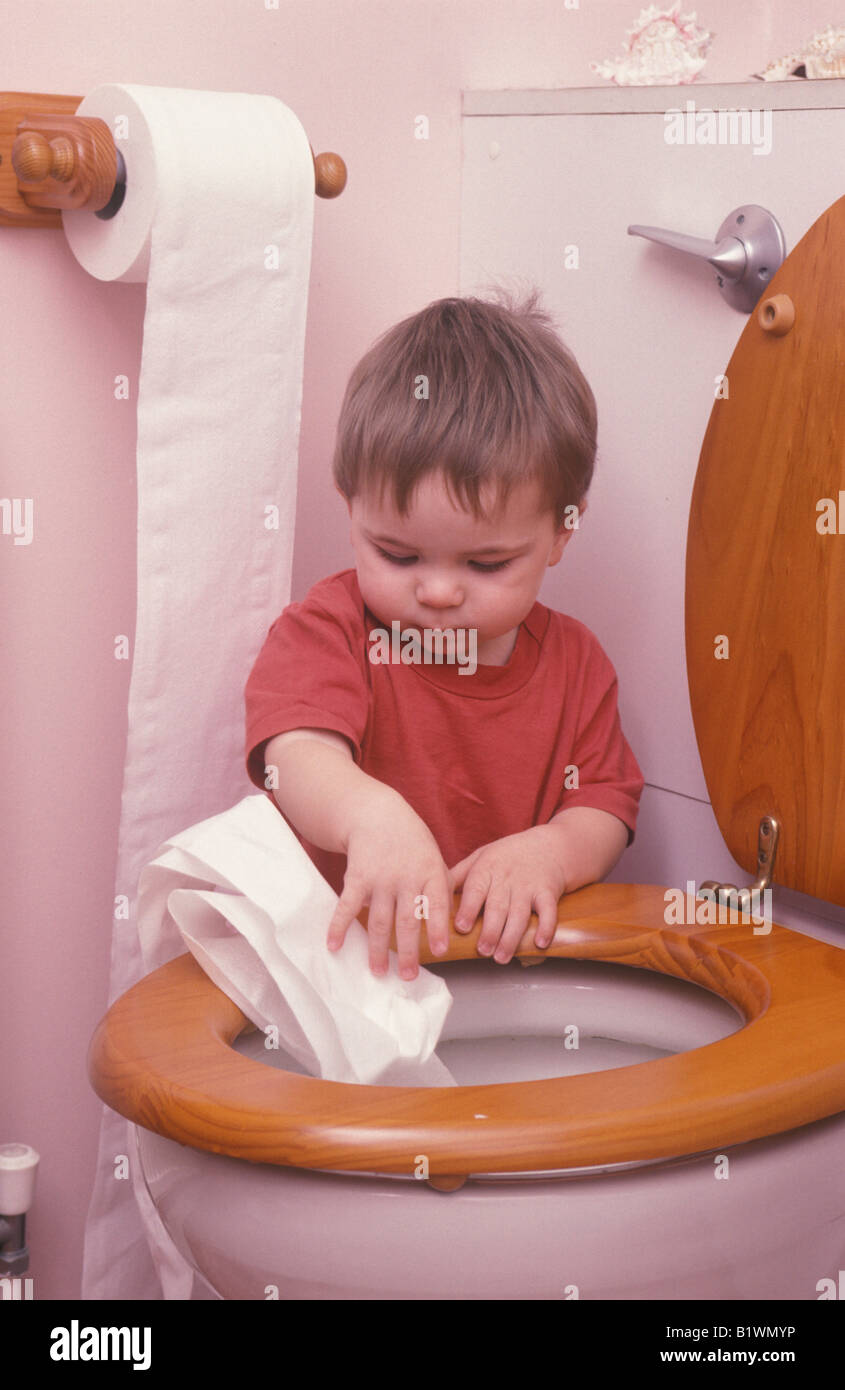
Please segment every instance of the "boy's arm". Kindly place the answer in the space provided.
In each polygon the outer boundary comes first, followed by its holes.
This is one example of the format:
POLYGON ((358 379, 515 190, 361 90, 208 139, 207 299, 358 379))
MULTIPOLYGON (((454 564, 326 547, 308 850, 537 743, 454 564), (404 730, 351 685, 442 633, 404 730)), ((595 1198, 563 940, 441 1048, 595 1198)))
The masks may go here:
POLYGON ((286 817, 313 845, 348 856, 343 890, 329 924, 327 946, 334 951, 342 945, 349 925, 367 905, 368 952, 371 971, 378 975, 386 973, 391 935, 394 930, 400 978, 411 980, 417 976, 421 922, 416 911, 421 893, 428 902, 425 915, 426 932, 431 950, 439 956, 447 951, 453 895, 448 870, 430 831, 399 792, 358 769, 346 739, 327 730, 301 729, 274 736, 264 747, 264 764, 278 769, 274 798, 286 817))
POLYGON ((271 738, 264 747, 264 766, 277 768, 277 787, 273 789, 273 796, 280 808, 301 834, 313 844, 330 852, 345 853, 353 820, 384 804, 386 800, 400 798, 397 792, 362 771, 354 762, 350 745, 342 735, 323 729, 295 729, 271 738))
POLYGON ((564 875, 567 893, 589 884, 601 881, 617 862, 626 846, 628 839, 628 826, 612 813, 590 807, 573 807, 558 812, 548 824, 547 828, 556 832, 559 859, 564 875))

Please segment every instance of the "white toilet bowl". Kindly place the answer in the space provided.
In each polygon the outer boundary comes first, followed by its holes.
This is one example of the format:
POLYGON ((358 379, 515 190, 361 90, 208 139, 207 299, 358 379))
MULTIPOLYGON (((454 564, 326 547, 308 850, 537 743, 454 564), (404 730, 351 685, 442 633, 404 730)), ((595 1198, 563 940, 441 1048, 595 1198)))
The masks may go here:
MULTIPOLYGON (((842 1167, 845 1114, 770 1138, 693 1156, 569 1170, 565 1175, 472 1175, 460 1190, 441 1194, 417 1178, 351 1175, 275 1167, 202 1152, 136 1128, 139 1159, 153 1202, 179 1250, 219 1296, 228 1299, 798 1299, 817 1299, 819 1280, 836 1275, 845 1253, 845 1172, 842 1167)), ((474 1085, 627 1067, 708 1044, 738 1031, 743 1021, 728 1003, 695 986, 652 973, 583 961, 552 961, 541 970, 478 961, 432 967, 447 978, 454 1000, 438 1051, 460 1084, 474 1085)), ((237 1052, 258 1062, 294 1070, 292 1059, 264 1050, 264 1035, 252 1031, 236 1041, 237 1052)))
MULTIPOLYGON (((459 1084, 453 1088, 366 1087, 328 1082, 298 1074, 289 1059, 268 1052, 241 1012, 186 955, 155 971, 113 1005, 92 1042, 90 1066, 96 1089, 114 1108, 139 1123, 139 1156, 151 1196, 176 1245, 221 1297, 350 1298, 475 1298, 548 1296, 594 1298, 816 1298, 819 1280, 835 1276, 845 1253, 845 1179, 838 1158, 845 1133, 845 952, 782 927, 756 937, 750 924, 667 928, 662 888, 596 884, 564 899, 548 962, 540 969, 474 960, 477 932, 452 940, 454 963, 438 964, 454 995, 441 1052, 459 1084)), ((519 951, 536 958, 529 931, 519 951)))

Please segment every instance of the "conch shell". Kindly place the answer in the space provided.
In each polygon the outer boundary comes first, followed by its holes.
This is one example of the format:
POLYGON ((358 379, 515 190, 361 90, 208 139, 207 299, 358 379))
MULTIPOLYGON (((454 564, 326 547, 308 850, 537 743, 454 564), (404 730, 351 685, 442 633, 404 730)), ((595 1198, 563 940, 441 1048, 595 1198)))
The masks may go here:
POLYGON ((642 86, 688 84, 694 82, 705 65, 707 52, 714 35, 696 24, 696 11, 684 16, 679 13, 679 3, 669 9, 659 9, 655 6, 642 10, 633 29, 628 31, 626 49, 621 58, 600 63, 590 63, 591 71, 620 85, 642 86))
POLYGON ((845 76, 845 26, 829 26, 809 39, 799 50, 768 64, 761 72, 752 75, 766 81, 777 81, 786 80, 792 76, 811 79, 838 78, 845 76))

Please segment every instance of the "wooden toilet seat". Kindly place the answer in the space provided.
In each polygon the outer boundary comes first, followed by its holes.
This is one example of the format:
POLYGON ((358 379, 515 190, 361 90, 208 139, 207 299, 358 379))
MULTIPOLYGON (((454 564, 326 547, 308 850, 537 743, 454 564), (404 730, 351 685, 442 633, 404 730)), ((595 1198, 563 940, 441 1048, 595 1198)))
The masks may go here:
MULTIPOLYGON (((492 1172, 526 1172, 652 1160, 716 1150, 794 1129, 845 1110, 845 952, 774 924, 769 935, 754 935, 752 923, 705 927, 666 927, 664 889, 653 886, 595 884, 561 900, 557 937, 548 951, 537 953, 529 926, 518 954, 590 959, 649 969, 696 983, 728 1000, 747 1021, 732 1036, 685 1053, 627 1067, 547 1080, 444 1088, 383 1087, 342 1084, 285 1072, 241 1056, 230 1045, 251 1026, 239 1008, 208 979, 190 955, 183 955, 152 973, 115 1002, 93 1036, 88 1070, 95 1091, 107 1104, 137 1124, 193 1147, 257 1162, 320 1169, 413 1175, 423 1154, 432 1176, 492 1172)), ((453 935, 448 960, 475 958, 479 923, 468 937, 453 935)))

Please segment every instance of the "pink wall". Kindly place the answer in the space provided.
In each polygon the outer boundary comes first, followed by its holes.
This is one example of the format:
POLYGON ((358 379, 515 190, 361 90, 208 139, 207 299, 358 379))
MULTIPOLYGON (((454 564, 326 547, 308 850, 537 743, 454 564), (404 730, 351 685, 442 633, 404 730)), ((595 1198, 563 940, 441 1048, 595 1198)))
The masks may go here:
MULTIPOLYGON (((144 303, 143 287, 101 284, 84 275, 58 232, 0 230, 5 325, 0 344, 3 409, 4 495, 34 499, 35 535, 29 547, 0 536, 5 631, 3 881, 0 1140, 30 1141, 42 1155, 36 1203, 30 1219, 31 1270, 38 1298, 78 1298, 84 1221, 93 1178, 100 1107, 85 1078, 87 1042, 106 1005, 112 901, 126 726, 127 665, 112 656, 116 634, 134 635, 135 494, 133 405, 113 401, 111 384, 118 371, 137 381, 144 303)), ((637 0, 604 0, 570 9, 560 0, 285 0, 273 11, 261 0, 150 0, 142 6, 114 0, 44 0, 35 22, 28 4, 5 3, 15 62, 5 74, 12 89, 81 94, 108 81, 274 93, 297 111, 315 149, 336 148, 349 163, 350 185, 338 203, 317 205, 306 356, 294 598, 325 574, 351 562, 345 513, 328 477, 334 426, 348 371, 373 337, 396 319, 457 288, 462 89, 595 86, 587 63, 615 55, 639 8, 637 0), (430 118, 430 141, 414 140, 414 116, 430 118)), ((842 14, 839 0, 815 4, 798 13, 786 0, 737 6, 726 0, 698 4, 699 19, 717 33, 704 79, 739 82, 842 14)))

